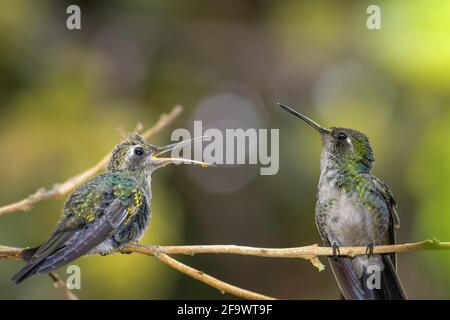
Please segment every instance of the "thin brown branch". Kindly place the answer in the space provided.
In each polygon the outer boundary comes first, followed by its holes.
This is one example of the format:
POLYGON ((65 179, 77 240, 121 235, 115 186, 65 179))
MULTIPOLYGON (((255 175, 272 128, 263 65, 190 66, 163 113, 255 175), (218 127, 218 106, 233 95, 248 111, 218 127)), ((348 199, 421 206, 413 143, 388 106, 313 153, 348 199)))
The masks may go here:
MULTIPOLYGON (((270 258, 298 258, 309 260, 315 266, 321 270, 323 266, 318 259, 319 256, 333 256, 333 251, 331 247, 320 247, 316 245, 288 248, 264 248, 230 245, 205 245, 183 246, 152 246, 137 244, 129 244, 121 249, 121 253, 137 253, 157 257, 160 261, 177 270, 195 279, 203 282, 217 289, 222 292, 226 292, 239 297, 249 299, 273 299, 273 298, 234 286, 224 282, 186 265, 169 256, 169 254, 183 254, 187 255, 204 254, 228 254, 252 256, 270 258)), ((435 239, 412 243, 390 245, 374 246, 374 254, 401 253, 434 250, 450 250, 450 242, 441 242, 435 239)), ((12 247, 0 246, 0 259, 20 259, 22 249, 12 247)), ((340 247, 340 256, 353 256, 366 254, 366 247, 340 247)))
MULTIPOLYGON (((321 247, 315 244, 309 246, 286 248, 261 248, 244 246, 230 245, 204 245, 182 246, 164 246, 160 247, 163 252, 169 254, 185 254, 189 255, 198 254, 208 254, 212 253, 219 254, 232 254, 274 258, 299 258, 308 259, 312 256, 333 256, 333 251, 331 247, 321 247)), ((374 247, 373 254, 400 253, 430 250, 450 250, 450 242, 441 242, 435 239, 431 239, 419 242, 391 245, 382 245, 374 247)), ((367 247, 339 247, 340 256, 353 256, 366 254, 367 247)))
MULTIPOLYGON (((161 250, 165 247, 151 246, 146 246, 138 244, 129 244, 120 251, 123 253, 137 253, 156 257, 160 261, 178 271, 207 284, 223 293, 228 293, 245 299, 260 300, 273 300, 274 298, 234 286, 211 276, 201 271, 186 265, 169 256, 161 250)), ((21 259, 21 253, 23 249, 12 247, 0 246, 0 259, 21 259)), ((49 274, 52 279, 60 286, 69 290, 61 279, 54 274, 49 274)), ((70 291, 65 294, 69 299, 70 291)))
POLYGON ((251 256, 273 258, 301 258, 309 261, 321 271, 325 268, 324 266, 317 257, 318 255, 312 253, 319 248, 316 243, 309 246, 293 248, 260 248, 244 246, 230 245, 203 245, 181 246, 165 246, 161 249, 168 254, 184 254, 188 255, 201 254, 209 254, 213 253, 218 254, 230 254, 251 256))
POLYGON ((171 257, 165 253, 158 246, 146 246, 138 244, 129 244, 120 251, 124 253, 138 253, 151 256, 155 256, 160 261, 176 270, 204 283, 218 290, 222 293, 228 293, 241 298, 253 300, 273 300, 274 298, 234 286, 211 276, 201 271, 186 265, 171 257))
MULTIPOLYGON (((30 210, 35 203, 45 200, 59 198, 67 194, 101 171, 105 169, 111 154, 107 154, 95 165, 83 172, 69 179, 63 183, 56 184, 50 189, 46 189, 42 188, 24 199, 14 203, 0 207, 0 216, 2 216, 12 212, 30 210)), ((176 106, 167 114, 162 114, 156 124, 147 130, 142 134, 144 138, 148 139, 149 138, 169 125, 181 113, 183 108, 180 106, 176 106)))
POLYGON ((0 259, 20 259, 22 250, 21 248, 10 247, 6 246, 0 246, 0 259))
POLYGON ((53 280, 54 286, 56 288, 62 288, 67 299, 68 300, 79 300, 79 298, 68 288, 66 283, 54 272, 50 272, 49 275, 52 280, 53 280))
MULTIPOLYGON (((271 258, 299 258, 308 260, 320 271, 324 270, 324 266, 317 257, 322 256, 327 256, 329 257, 333 255, 333 249, 330 247, 320 247, 315 244, 307 246, 288 248, 260 248, 244 246, 228 245, 205 245, 183 246, 169 246, 161 247, 162 251, 168 254, 184 254, 188 255, 201 254, 227 254, 244 255, 271 258)), ((373 254, 401 253, 432 250, 450 250, 450 242, 441 242, 438 240, 434 239, 419 242, 391 245, 374 246, 373 254)), ((367 253, 367 247, 339 247, 340 256, 346 256, 353 257, 357 255, 363 255, 367 253)))
MULTIPOLYGON (((329 257, 333 255, 333 251, 331 247, 322 247, 315 244, 301 247, 281 248, 266 248, 231 245, 203 245, 181 246, 153 246, 137 244, 128 244, 122 248, 121 252, 128 253, 133 253, 133 252, 150 255, 156 255, 152 253, 158 252, 171 255, 174 254, 193 255, 198 254, 229 254, 273 258, 299 258, 308 260, 312 257, 327 256, 329 257)), ((445 250, 450 250, 450 242, 444 242, 434 239, 430 239, 419 242, 391 245, 386 245, 374 246, 373 254, 402 253, 422 251, 445 250)), ((20 259, 22 249, 8 246, 0 246, 0 259, 20 259)), ((352 257, 366 254, 367 247, 339 247, 340 256, 347 256, 352 257)))

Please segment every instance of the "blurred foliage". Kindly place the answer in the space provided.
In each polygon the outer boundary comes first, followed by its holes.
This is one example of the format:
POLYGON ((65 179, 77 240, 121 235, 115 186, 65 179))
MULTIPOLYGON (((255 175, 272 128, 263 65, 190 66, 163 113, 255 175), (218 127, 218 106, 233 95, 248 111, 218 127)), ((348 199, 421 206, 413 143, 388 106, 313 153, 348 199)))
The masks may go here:
MULTIPOLYGON (((433 120, 417 142, 418 144, 417 149, 408 168, 408 185, 414 196, 417 204, 417 209, 419 213, 414 228, 416 233, 419 237, 426 238, 434 237, 440 240, 447 239, 449 234, 448 227, 450 224, 450 201, 448 200, 450 175, 450 142, 448 138, 450 133, 449 125, 450 121, 450 113, 448 109, 442 115, 439 120, 433 120)), ((432 274, 437 280, 444 279, 444 281, 439 282, 439 286, 448 289, 449 282, 448 278, 442 276, 442 270, 448 270, 450 267, 450 257, 444 253, 433 256, 428 256, 426 262, 429 268, 433 270, 432 274)))
MULTIPOLYGON (((259 176, 254 166, 202 170, 174 166, 155 173, 153 181, 152 223, 142 242, 152 244, 206 244, 223 243, 278 247, 296 246, 319 242, 313 215, 319 168, 320 140, 314 132, 276 108, 276 100, 291 105, 326 126, 346 126, 361 130, 370 136, 377 160, 374 173, 389 184, 397 199, 402 226, 398 238, 401 243, 436 237, 441 240, 450 240, 450 172, 449 113, 450 93, 450 3, 445 1, 302 1, 236 0, 217 2, 204 0, 186 1, 47 1, 5 0, 0 3, 0 157, 1 205, 20 199, 42 186, 49 187, 87 168, 110 150, 118 140, 117 127, 132 129, 139 120, 147 127, 176 103, 185 105, 185 112, 172 128, 161 132, 151 143, 160 144, 169 142, 171 129, 179 127, 191 128, 193 120, 203 119, 206 127, 243 127, 280 128, 280 172, 274 176, 259 176), (66 6, 78 3, 82 11, 82 31, 70 31, 65 28, 66 6), (366 27, 366 8, 370 3, 381 6, 382 30, 369 31, 366 27)), ((223 298, 221 294, 166 267, 153 258, 135 255, 117 255, 106 257, 95 256, 75 261, 82 269, 82 290, 76 293, 82 298, 223 298)), ((246 288, 282 298, 337 298, 337 288, 328 267, 322 274, 303 261, 197 255, 180 259, 215 276, 246 288)), ((400 274, 410 298, 450 298, 450 255, 444 251, 401 255, 399 259, 400 274)), ((0 244, 16 246, 35 246, 49 235, 59 216, 63 200, 39 203, 31 212, 11 214, 0 218, 0 244)), ((46 276, 37 276, 16 287, 8 280, 23 263, 19 261, 1 261, 0 268, 0 298, 62 299, 62 295, 46 276)), ((63 267, 58 273, 67 276, 63 267)))

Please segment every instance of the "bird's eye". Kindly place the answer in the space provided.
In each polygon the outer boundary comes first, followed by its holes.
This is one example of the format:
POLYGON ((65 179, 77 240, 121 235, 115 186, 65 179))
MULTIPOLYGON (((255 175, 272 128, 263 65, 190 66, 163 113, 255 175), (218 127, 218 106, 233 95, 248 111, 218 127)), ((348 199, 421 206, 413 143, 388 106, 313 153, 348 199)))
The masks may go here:
POLYGON ((142 156, 145 152, 143 148, 142 147, 138 147, 134 149, 134 151, 135 155, 140 156, 142 156))
POLYGON ((340 140, 343 141, 347 139, 347 135, 343 132, 340 132, 337 137, 339 141, 340 140))

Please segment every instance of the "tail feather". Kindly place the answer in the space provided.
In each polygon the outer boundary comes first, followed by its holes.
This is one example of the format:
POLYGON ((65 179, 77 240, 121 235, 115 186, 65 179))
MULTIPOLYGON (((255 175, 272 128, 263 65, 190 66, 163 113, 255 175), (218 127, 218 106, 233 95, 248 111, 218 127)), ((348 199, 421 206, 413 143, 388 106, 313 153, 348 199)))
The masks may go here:
POLYGON ((386 268, 382 272, 382 288, 385 295, 385 299, 390 300, 407 300, 407 298, 402 285, 399 278, 394 264, 389 255, 383 255, 383 262, 386 268))
POLYGON ((36 274, 37 269, 39 266, 39 264, 26 264, 22 269, 13 276, 12 281, 13 282, 16 284, 20 283, 21 282, 27 278, 35 274, 36 274))
POLYGON ((381 273, 381 289, 372 289, 367 286, 367 281, 371 275, 364 271, 360 278, 357 277, 352 261, 352 258, 339 257, 336 261, 331 259, 330 262, 333 272, 344 299, 349 300, 405 300, 407 299, 395 268, 390 256, 388 255, 383 255, 382 260, 384 265, 384 269, 381 273))
POLYGON ((374 300, 374 292, 371 290, 366 290, 362 285, 361 279, 358 278, 354 269, 351 258, 343 257, 339 257, 337 260, 329 259, 332 270, 335 277, 343 298, 346 300, 374 300))
POLYGON ((21 282, 27 278, 35 274, 39 265, 39 263, 29 263, 29 262, 40 247, 39 246, 37 247, 29 248, 22 250, 21 255, 22 259, 28 262, 22 269, 13 276, 12 281, 16 284, 20 283, 21 282))

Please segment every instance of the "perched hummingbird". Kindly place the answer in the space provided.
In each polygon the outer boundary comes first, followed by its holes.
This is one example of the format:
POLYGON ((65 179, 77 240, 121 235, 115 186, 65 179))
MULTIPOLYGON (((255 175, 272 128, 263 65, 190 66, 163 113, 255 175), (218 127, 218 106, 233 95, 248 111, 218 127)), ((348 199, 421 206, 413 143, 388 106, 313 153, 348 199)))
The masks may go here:
POLYGON ((84 255, 98 253, 102 255, 106 255, 130 242, 139 240, 151 221, 151 175, 154 170, 175 162, 197 164, 207 167, 207 163, 193 160, 173 158, 161 158, 157 156, 186 145, 198 139, 192 139, 160 147, 154 146, 150 144, 137 134, 130 134, 125 141, 115 146, 105 173, 99 175, 88 181, 73 192, 68 198, 64 206, 61 218, 49 239, 40 246, 24 250, 22 256, 28 263, 12 278, 13 282, 18 283, 31 276, 37 274, 47 273, 60 267, 84 255))
POLYGON ((316 202, 315 221, 321 237, 325 245, 333 247, 333 257, 330 262, 335 277, 344 299, 374 300, 395 299, 407 299, 396 271, 396 254, 378 255, 373 255, 373 245, 395 244, 395 230, 400 224, 395 208, 397 206, 389 187, 371 173, 372 166, 375 160, 373 152, 367 136, 360 132, 352 129, 334 127, 327 129, 289 107, 279 104, 285 110, 298 117, 319 132, 322 138, 321 171, 316 202), (353 258, 338 256, 340 246, 366 246, 368 255, 357 256, 353 258), (372 275, 379 276, 379 285, 377 289, 376 280, 372 275))

